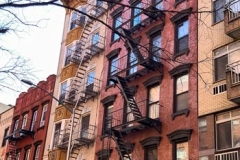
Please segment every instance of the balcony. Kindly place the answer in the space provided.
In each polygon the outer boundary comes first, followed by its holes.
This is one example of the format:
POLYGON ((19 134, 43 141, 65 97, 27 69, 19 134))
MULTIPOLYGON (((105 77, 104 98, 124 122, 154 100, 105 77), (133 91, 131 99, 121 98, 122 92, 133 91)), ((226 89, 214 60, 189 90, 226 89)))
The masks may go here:
POLYGON ((97 79, 93 77, 88 76, 87 78, 86 76, 84 80, 83 78, 84 83, 82 85, 75 88, 73 87, 75 86, 69 86, 66 88, 66 92, 61 94, 59 98, 60 104, 62 103, 66 103, 74 105, 77 101, 78 103, 82 103, 86 102, 89 99, 98 96, 98 95, 100 91, 101 80, 97 79))
POLYGON ((231 152, 227 152, 219 154, 215 154, 215 155, 214 158, 215 156, 214 160, 239 160, 239 155, 238 151, 233 151, 231 152))
MULTIPOLYGON (((153 5, 152 2, 152 0, 146 0, 148 1, 143 1, 145 2, 140 4, 143 5, 139 8, 143 8, 135 11, 138 12, 138 13, 128 19, 123 19, 122 24, 118 27, 120 28, 124 28, 130 31, 131 34, 133 34, 151 24, 152 22, 160 19, 163 24, 165 20, 165 14, 161 9, 160 4, 153 5)), ((129 16, 132 11, 131 7, 130 9, 128 9, 124 12, 129 12, 129 16)))
POLYGON ((151 107, 154 108, 150 111, 148 111, 147 102, 145 99, 144 101, 138 102, 137 103, 139 109, 142 115, 142 117, 140 118, 134 118, 134 117, 131 111, 128 110, 127 113, 125 108, 122 108, 118 110, 116 110, 112 112, 107 115, 106 116, 104 120, 105 122, 105 132, 107 132, 111 129, 114 129, 119 131, 122 133, 126 134, 132 132, 141 130, 146 128, 147 127, 153 127, 158 128, 158 131, 161 132, 161 130, 159 126, 161 126, 161 122, 159 118, 159 104, 155 104, 155 105, 151 107))
POLYGON ((98 34, 100 33, 94 33, 96 34, 92 34, 90 39, 92 40, 88 41, 86 45, 87 46, 86 50, 87 48, 90 52, 90 53, 92 56, 97 54, 101 52, 105 49, 105 37, 101 35, 98 34))
POLYGON ((29 130, 23 129, 18 129, 20 130, 16 130, 11 134, 4 138, 7 139, 10 141, 18 141, 23 139, 29 136, 31 136, 35 133, 34 132, 29 130))
POLYGON ((227 66, 226 78, 227 90, 227 96, 228 100, 232 101, 236 103, 240 103, 240 61, 238 61, 228 65, 227 66))
POLYGON ((229 36, 235 39, 240 37, 240 7, 239 2, 235 1, 234 3, 230 4, 229 3, 228 10, 227 8, 224 12, 224 19, 225 29, 225 33, 229 36))
POLYGON ((154 71, 156 70, 163 74, 163 66, 161 62, 160 61, 160 54, 157 50, 157 52, 153 52, 149 51, 148 46, 148 44, 145 48, 145 46, 138 47, 138 48, 135 54, 127 54, 120 58, 116 60, 118 64, 122 64, 117 66, 111 65, 110 67, 115 71, 109 77, 110 79, 115 77, 117 75, 123 77, 128 81, 130 81, 143 76, 149 73, 150 70, 154 71), (136 56, 136 54, 140 55, 141 56, 136 56))
POLYGON ((89 11, 91 16, 95 17, 96 18, 97 18, 102 15, 107 11, 108 7, 107 3, 105 3, 102 1, 97 1, 97 2, 96 6, 93 6, 89 11))

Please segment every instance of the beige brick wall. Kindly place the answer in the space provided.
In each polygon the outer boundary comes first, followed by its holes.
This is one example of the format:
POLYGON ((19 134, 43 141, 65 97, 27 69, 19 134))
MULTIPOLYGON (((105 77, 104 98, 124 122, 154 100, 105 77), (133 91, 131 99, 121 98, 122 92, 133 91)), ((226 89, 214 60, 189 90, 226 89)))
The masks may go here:
MULTIPOLYGON (((213 95, 213 87, 220 84, 226 83, 225 80, 215 83, 214 82, 213 54, 213 50, 219 47, 229 43, 234 40, 227 36, 224 31, 224 23, 223 21, 213 25, 213 13, 201 13, 198 17, 199 21, 198 36, 198 74, 199 72, 198 81, 198 94, 199 108, 198 108, 200 116, 206 114, 232 107, 237 105, 227 100, 226 92, 217 95, 213 95)), ((209 11, 213 8, 212 4, 212 0, 200 0, 199 3, 200 12, 203 11, 209 11)))

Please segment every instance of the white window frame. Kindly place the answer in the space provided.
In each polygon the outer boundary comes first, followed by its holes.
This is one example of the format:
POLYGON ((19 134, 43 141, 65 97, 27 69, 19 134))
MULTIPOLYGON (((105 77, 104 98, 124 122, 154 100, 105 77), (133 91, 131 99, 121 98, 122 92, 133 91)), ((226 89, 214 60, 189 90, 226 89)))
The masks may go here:
POLYGON ((46 114, 48 108, 48 104, 45 104, 43 107, 41 118, 40 123, 40 127, 44 126, 45 122, 46 114))
POLYGON ((23 116, 23 120, 21 129, 26 129, 27 122, 28 114, 26 114, 23 116))
POLYGON ((34 129, 35 123, 36 125, 37 117, 37 111, 36 109, 33 113, 31 125, 30 131, 33 131, 34 129))
POLYGON ((239 111, 240 113, 240 109, 236 109, 234 110, 233 110, 226 112, 221 113, 216 115, 215 118, 215 122, 216 134, 215 132, 216 136, 216 140, 215 138, 216 142, 216 150, 222 150, 220 151, 225 150, 231 149, 238 148, 239 148, 239 146, 235 147, 233 147, 233 141, 232 126, 232 121, 238 119, 240 119, 240 115, 234 116, 233 118, 232 113, 232 112, 237 111, 239 111), (217 138, 218 140, 217 125, 225 122, 231 122, 231 140, 232 146, 229 148, 223 149, 219 149, 217 148, 218 144, 217 138), (226 114, 229 113, 229 117, 222 120, 217 120, 217 118, 219 115, 223 115, 226 114))
POLYGON ((40 150, 41 145, 37 145, 35 152, 34 159, 35 160, 39 160, 39 156, 40 150))

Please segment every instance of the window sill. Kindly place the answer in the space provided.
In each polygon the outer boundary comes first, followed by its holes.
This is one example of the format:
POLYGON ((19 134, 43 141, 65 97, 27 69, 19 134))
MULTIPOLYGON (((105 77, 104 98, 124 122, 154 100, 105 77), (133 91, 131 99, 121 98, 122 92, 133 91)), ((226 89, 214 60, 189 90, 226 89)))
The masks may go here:
POLYGON ((118 39, 114 40, 110 43, 110 47, 115 43, 120 41, 120 36, 118 39))
POLYGON ((238 151, 240 148, 240 147, 234 147, 236 148, 231 148, 219 150, 216 149, 215 154, 219 154, 227 152, 238 151))
POLYGON ((185 54, 188 56, 190 50, 188 49, 190 48, 187 48, 183 50, 174 54, 173 56, 173 60, 174 60, 178 57, 185 54))
POLYGON ((173 121, 177 115, 178 116, 185 114, 186 118, 187 117, 190 111, 189 109, 183 109, 185 110, 178 111, 172 114, 171 117, 173 121))
POLYGON ((41 130, 45 128, 44 125, 38 128, 37 127, 37 131, 41 130))
POLYGON ((186 0, 180 0, 174 4, 174 6, 175 8, 184 1, 186 0))

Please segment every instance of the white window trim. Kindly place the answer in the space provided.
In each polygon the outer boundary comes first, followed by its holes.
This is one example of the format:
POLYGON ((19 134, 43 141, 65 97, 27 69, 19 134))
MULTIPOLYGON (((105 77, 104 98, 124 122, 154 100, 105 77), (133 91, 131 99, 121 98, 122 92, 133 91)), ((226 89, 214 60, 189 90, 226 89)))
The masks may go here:
POLYGON ((25 114, 23 118, 23 121, 21 129, 25 129, 27 124, 27 119, 28 121, 27 117, 28 119, 28 114, 25 114))
POLYGON ((44 114, 46 119, 46 113, 48 108, 48 104, 45 104, 43 107, 41 118, 40 123, 40 127, 44 126, 45 122, 45 120, 43 120, 44 114))

